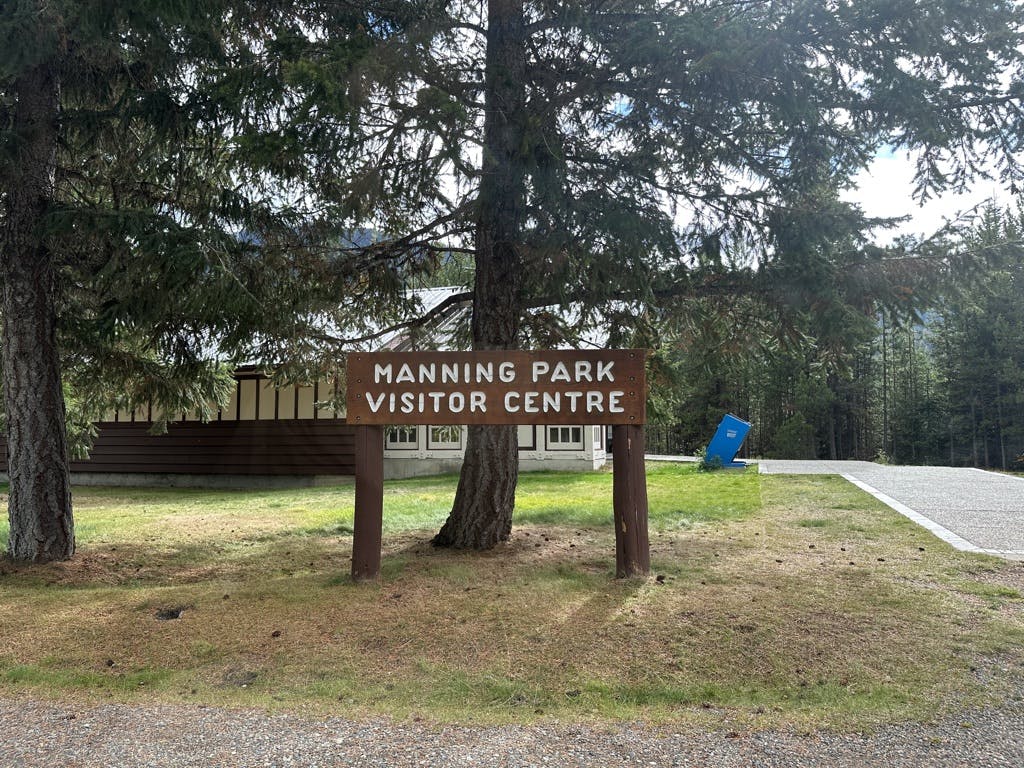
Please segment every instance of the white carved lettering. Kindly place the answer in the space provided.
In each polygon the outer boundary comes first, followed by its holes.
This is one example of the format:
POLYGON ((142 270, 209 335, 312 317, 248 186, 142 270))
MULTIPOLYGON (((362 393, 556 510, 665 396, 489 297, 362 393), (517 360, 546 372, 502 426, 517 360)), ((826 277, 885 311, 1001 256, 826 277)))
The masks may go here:
POLYGON ((571 376, 567 367, 563 362, 557 362, 551 376, 551 382, 555 382, 562 381, 568 383, 572 381, 571 376))
POLYGON ((403 364, 400 368, 395 380, 396 383, 401 383, 405 382, 414 383, 416 380, 411 367, 407 364, 403 364))

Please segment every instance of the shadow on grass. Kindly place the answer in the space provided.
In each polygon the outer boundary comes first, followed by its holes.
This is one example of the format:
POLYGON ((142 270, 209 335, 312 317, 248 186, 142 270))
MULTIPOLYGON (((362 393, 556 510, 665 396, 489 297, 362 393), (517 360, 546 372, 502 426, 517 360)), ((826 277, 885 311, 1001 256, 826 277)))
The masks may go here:
POLYGON ((770 506, 762 515, 749 509, 761 497, 742 485, 722 490, 747 495, 744 504, 713 494, 692 507, 688 499, 711 486, 669 483, 662 509, 726 509, 723 525, 676 526, 674 516, 651 536, 655 579, 615 581, 614 533, 610 525, 557 524, 544 517, 518 519, 510 540, 489 553, 432 549, 432 525, 386 535, 381 581, 357 586, 348 580, 351 539, 328 527, 346 520, 333 512, 295 516, 294 527, 244 529, 225 539, 207 531, 195 540, 167 542, 152 534, 126 543, 90 543, 73 563, 6 571, 1 581, 5 646, 0 659, 0 684, 54 692, 66 689, 200 702, 425 717, 442 721, 526 721, 540 717, 672 720, 708 716, 709 706, 778 723, 832 722, 837 713, 852 723, 917 716, 974 694, 974 679, 967 671, 980 652, 1020 654, 1019 589, 967 576, 988 560, 944 553, 920 532, 878 505, 865 512, 836 480, 819 484, 768 482, 770 506), (158 621, 156 613, 174 606, 189 606, 176 621, 158 621))

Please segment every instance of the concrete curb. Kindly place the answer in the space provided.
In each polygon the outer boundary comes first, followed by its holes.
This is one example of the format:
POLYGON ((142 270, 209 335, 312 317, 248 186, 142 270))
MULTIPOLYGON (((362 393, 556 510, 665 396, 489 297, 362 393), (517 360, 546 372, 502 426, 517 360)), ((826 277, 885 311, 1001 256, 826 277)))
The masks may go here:
POLYGON ((986 549, 978 546, 902 503, 864 482, 848 474, 842 474, 843 478, 927 530, 956 549, 969 552, 991 555, 1013 560, 1024 560, 1024 551, 986 549))

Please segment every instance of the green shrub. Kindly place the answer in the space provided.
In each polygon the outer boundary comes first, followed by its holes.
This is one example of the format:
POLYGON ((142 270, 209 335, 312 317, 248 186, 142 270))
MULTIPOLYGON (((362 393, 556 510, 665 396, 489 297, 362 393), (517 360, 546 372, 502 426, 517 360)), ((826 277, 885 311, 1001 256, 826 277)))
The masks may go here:
POLYGON ((720 455, 715 455, 709 458, 705 448, 697 450, 696 454, 698 461, 697 463, 698 471, 706 472, 719 470, 723 468, 723 463, 720 455))

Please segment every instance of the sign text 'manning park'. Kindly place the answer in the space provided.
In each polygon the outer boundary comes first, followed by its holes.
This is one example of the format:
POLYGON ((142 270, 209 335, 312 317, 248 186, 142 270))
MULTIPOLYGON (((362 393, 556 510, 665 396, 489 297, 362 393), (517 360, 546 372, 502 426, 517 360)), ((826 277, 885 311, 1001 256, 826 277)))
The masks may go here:
POLYGON ((642 424, 645 419, 644 350, 588 350, 584 351, 494 351, 460 352, 359 353, 348 355, 347 421, 353 424, 642 424))

